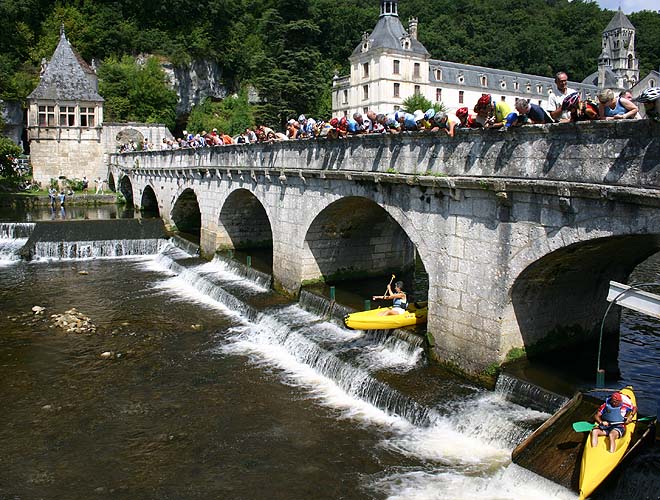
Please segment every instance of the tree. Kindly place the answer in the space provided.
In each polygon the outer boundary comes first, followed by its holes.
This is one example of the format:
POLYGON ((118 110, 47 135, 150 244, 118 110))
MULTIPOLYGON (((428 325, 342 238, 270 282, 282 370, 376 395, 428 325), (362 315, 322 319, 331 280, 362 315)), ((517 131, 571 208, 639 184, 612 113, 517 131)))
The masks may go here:
POLYGON ((175 125, 177 97, 176 92, 170 89, 166 82, 165 75, 158 60, 153 57, 147 58, 143 63, 139 64, 132 58, 124 55, 120 60, 112 57, 105 61, 98 69, 99 82, 99 92, 105 99, 105 114, 108 121, 132 121, 154 123, 162 123, 172 129, 175 125))
POLYGON ((446 107, 440 102, 433 103, 420 94, 415 94, 410 96, 403 101, 403 111, 408 113, 412 113, 417 110, 425 111, 432 108, 437 112, 446 111, 446 107))
POLYGON ((13 165, 13 159, 18 157, 22 152, 21 148, 10 139, 7 137, 0 135, 0 176, 7 177, 15 176, 13 165))
POLYGON ((214 128, 233 136, 244 132, 246 128, 254 126, 254 108, 249 104, 247 96, 247 90, 243 89, 238 95, 231 96, 224 99, 220 102, 214 102, 208 98, 192 109, 188 119, 187 128, 192 132, 210 131, 214 128))

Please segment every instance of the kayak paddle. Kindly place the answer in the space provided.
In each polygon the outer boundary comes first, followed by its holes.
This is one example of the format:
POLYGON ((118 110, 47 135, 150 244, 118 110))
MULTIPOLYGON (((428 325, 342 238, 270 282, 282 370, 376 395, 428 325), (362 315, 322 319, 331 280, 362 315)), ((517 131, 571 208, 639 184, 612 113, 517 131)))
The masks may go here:
MULTIPOLYGON (((578 422, 574 422, 572 425, 574 432, 589 432, 595 428, 597 424, 591 422, 583 421, 578 422)), ((630 421, 633 422, 649 421, 657 418, 654 416, 646 416, 648 417, 643 417, 630 421)))

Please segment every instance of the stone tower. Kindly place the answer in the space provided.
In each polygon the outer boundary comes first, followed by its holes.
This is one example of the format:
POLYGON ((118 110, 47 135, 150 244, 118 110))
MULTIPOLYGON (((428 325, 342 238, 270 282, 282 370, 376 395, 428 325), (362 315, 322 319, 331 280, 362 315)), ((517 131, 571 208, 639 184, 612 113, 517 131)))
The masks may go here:
POLYGON ((93 179, 99 177, 106 178, 106 170, 103 163, 102 126, 103 122, 103 99, 98 93, 98 85, 95 70, 86 63, 74 50, 67 39, 62 26, 58 45, 49 63, 43 60, 39 85, 28 97, 28 118, 27 123, 31 160, 35 180, 45 187, 49 184, 51 179, 80 179, 84 176, 93 179))
POLYGON ((625 15, 620 8, 605 29, 602 36, 602 51, 598 61, 598 84, 600 88, 612 86, 607 77, 610 71, 614 74, 616 81, 616 87, 623 89, 631 89, 639 80, 639 64, 635 50, 635 28, 625 15))

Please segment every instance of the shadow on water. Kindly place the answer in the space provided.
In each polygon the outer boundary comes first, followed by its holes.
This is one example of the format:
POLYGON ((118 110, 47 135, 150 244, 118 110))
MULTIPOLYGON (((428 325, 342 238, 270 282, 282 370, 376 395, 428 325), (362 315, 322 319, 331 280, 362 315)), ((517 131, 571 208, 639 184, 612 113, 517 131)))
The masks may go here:
POLYGON ((28 208, 23 207, 9 208, 2 208, 0 211, 0 221, 15 222, 31 222, 53 220, 102 220, 122 218, 133 218, 137 216, 133 208, 125 205, 107 204, 91 206, 67 204, 63 206, 57 204, 53 206, 43 206, 28 208))

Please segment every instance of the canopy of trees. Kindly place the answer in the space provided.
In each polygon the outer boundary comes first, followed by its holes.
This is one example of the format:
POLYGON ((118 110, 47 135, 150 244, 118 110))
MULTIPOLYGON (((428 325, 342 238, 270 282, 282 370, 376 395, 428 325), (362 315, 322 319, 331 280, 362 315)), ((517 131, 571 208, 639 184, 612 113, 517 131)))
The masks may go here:
MULTIPOLYGON (((141 109, 133 109, 138 90, 133 84, 123 88, 117 78, 128 71, 124 57, 147 53, 164 57, 176 64, 195 59, 212 59, 219 62, 231 90, 236 91, 248 84, 256 88, 264 104, 257 109, 259 119, 274 124, 302 112, 327 115, 332 75, 348 73, 348 57, 360 40, 362 32, 374 28, 379 12, 379 0, 200 0, 186 4, 173 0, 114 0, 110 2, 99 0, 23 0, 19 2, 0 0, 0 14, 7 36, 0 37, 0 99, 22 99, 36 86, 40 59, 51 56, 59 37, 59 25, 63 23, 69 40, 88 62, 93 58, 109 68, 100 72, 110 117, 170 121, 170 116, 161 117, 148 103, 141 109)), ((567 71, 572 80, 580 80, 596 70, 602 31, 615 12, 601 10, 595 2, 579 0, 401 0, 399 8, 403 25, 411 15, 419 19, 419 38, 434 58, 549 76, 561 69, 567 71)), ((660 65, 660 13, 645 11, 628 16, 637 29, 637 47, 643 76, 660 65)), ((160 96, 154 102, 165 97, 160 90, 150 87, 141 94, 154 92, 160 96)), ((155 76, 148 67, 144 77, 155 76)))

